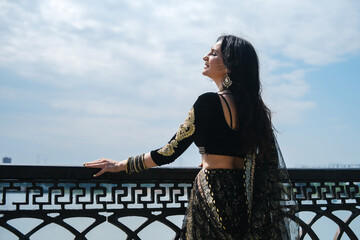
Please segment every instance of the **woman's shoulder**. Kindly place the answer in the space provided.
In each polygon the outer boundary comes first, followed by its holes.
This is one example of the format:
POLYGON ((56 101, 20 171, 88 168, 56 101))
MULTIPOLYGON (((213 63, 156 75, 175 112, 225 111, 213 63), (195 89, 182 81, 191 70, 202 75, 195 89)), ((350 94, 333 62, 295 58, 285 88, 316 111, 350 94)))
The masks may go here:
POLYGON ((214 106, 219 103, 219 97, 217 93, 212 92, 208 92, 199 96, 195 103, 194 102, 194 107, 196 111, 207 112, 211 112, 215 110, 214 106))
POLYGON ((217 93, 213 92, 209 92, 205 93, 199 96, 196 102, 196 103, 207 104, 215 102, 213 101, 218 101, 219 97, 217 93))

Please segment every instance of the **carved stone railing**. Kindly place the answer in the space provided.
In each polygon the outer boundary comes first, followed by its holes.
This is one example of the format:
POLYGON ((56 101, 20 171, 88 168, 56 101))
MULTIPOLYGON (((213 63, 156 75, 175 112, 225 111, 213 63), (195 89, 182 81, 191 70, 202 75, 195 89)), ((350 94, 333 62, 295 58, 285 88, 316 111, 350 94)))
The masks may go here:
MULTIPOLYGON (((80 167, 20 166, 1 165, 0 170, 0 239, 40 239, 77 239, 177 239, 193 181, 199 169, 180 169, 158 168, 143 172, 139 174, 128 175, 124 173, 112 174, 106 174, 98 178, 91 177, 97 170, 80 167)), ((301 226, 301 239, 357 239, 360 234, 360 169, 289 169, 289 174, 294 186, 295 197, 299 204, 299 213, 295 218, 299 217, 299 222, 301 226)))

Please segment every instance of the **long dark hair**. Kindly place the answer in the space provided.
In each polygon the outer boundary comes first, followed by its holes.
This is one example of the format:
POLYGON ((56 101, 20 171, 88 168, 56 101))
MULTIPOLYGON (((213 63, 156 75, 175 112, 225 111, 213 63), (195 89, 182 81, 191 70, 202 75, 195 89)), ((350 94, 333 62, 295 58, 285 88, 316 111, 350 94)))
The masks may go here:
POLYGON ((271 113, 270 111, 264 103, 261 96, 261 86, 259 72, 259 62, 257 54, 252 44, 244 39, 231 35, 224 35, 218 38, 218 41, 222 41, 221 47, 221 51, 224 64, 228 70, 228 74, 233 84, 228 88, 234 96, 235 103, 237 107, 238 125, 238 130, 242 137, 244 149, 245 152, 257 152, 261 155, 268 155, 270 150, 269 148, 272 134, 271 113))

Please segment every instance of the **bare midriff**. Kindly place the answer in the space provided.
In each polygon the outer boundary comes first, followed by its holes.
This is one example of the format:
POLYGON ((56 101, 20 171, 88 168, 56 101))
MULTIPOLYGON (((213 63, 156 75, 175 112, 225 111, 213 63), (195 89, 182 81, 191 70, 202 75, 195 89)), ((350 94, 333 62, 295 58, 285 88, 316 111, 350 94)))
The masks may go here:
POLYGON ((202 168, 205 169, 242 169, 244 166, 244 158, 236 157, 232 156, 220 155, 207 154, 203 154, 201 155, 202 159, 202 168))

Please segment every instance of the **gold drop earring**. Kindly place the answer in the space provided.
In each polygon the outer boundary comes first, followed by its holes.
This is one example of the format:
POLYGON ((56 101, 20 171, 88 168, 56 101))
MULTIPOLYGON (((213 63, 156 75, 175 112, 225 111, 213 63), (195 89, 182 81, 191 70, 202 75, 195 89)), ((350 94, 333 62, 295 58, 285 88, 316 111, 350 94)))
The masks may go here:
POLYGON ((229 76, 227 75, 229 74, 226 74, 224 79, 222 83, 222 84, 224 87, 224 88, 228 89, 232 84, 232 82, 229 76))

